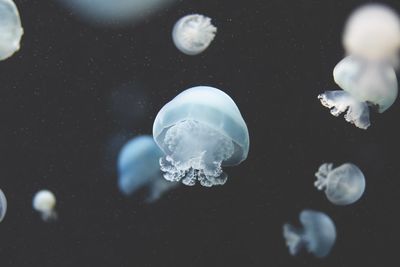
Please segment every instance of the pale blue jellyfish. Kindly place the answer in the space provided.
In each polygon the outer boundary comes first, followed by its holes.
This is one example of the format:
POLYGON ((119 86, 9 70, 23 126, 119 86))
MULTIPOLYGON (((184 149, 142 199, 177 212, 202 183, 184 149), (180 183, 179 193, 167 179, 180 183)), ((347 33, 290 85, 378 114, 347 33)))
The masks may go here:
POLYGON ((118 165, 118 184, 119 188, 124 194, 129 195, 135 193, 141 188, 148 187, 149 191, 149 195, 147 201, 151 202, 157 200, 165 192, 177 186, 177 183, 169 182, 162 178, 162 174, 159 165, 159 158, 163 156, 162 152, 158 147, 150 135, 137 136, 125 144, 119 153, 117 167, 118 165))
POLYGON ((33 208, 42 215, 41 216, 41 217, 43 221, 47 222, 51 222, 56 220, 58 216, 56 210, 55 211, 56 201, 56 197, 51 191, 43 189, 43 190, 38 191, 34 196, 32 203, 33 208))
POLYGON ((334 69, 333 74, 335 82, 344 90, 331 91, 327 91, 318 96, 322 104, 330 109, 332 115, 337 116, 346 111, 344 118, 347 121, 362 129, 366 129, 370 126, 369 113, 369 106, 381 113, 388 109, 394 102, 397 96, 398 88, 396 75, 392 65, 384 61, 371 61, 355 56, 348 56, 338 63, 334 69))
POLYGON ((161 170, 164 171, 164 178, 170 181, 181 181, 186 185, 194 185, 197 179, 204 186, 222 185, 227 181, 227 175, 222 171, 222 166, 229 166, 238 165, 247 158, 249 147, 249 135, 247 127, 236 104, 227 94, 216 88, 205 86, 199 86, 185 90, 164 106, 158 113, 153 126, 153 138, 166 155, 160 159, 161 170))
POLYGON ((4 219, 7 209, 7 201, 5 196, 2 190, 0 188, 0 222, 4 219))
POLYGON ((303 249, 319 258, 326 257, 330 252, 336 240, 336 229, 334 224, 330 217, 321 212, 310 210, 303 210, 299 216, 302 227, 298 228, 288 224, 284 224, 283 229, 283 235, 285 239, 291 255, 296 255, 303 249))
POLYGON ((21 24, 21 22, 18 10, 15 4, 12 0, 0 0, 0 60, 4 60, 12 56, 15 52, 19 50, 20 46, 20 41, 23 34, 23 30, 21 24))

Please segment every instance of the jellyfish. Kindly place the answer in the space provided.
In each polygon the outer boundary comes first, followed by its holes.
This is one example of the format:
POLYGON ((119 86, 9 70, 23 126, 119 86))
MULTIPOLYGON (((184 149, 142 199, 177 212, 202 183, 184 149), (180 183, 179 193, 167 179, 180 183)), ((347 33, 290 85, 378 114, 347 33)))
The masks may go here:
POLYGON ((7 209, 7 201, 5 196, 2 190, 0 188, 0 222, 4 219, 7 209))
POLYGON ((338 167, 333 169, 333 163, 323 163, 319 168, 315 175, 317 179, 314 184, 319 190, 324 190, 327 197, 333 204, 340 205, 347 205, 351 204, 355 202, 361 197, 364 192, 365 188, 365 179, 363 174, 359 168, 355 165, 350 163, 346 163, 338 167))
POLYGON ((338 63, 335 67, 333 72, 334 80, 343 90, 330 91, 326 91, 318 96, 323 106, 328 107, 332 115, 337 116, 346 111, 344 118, 347 122, 353 123, 357 128, 366 129, 370 126, 369 111, 369 107, 381 113, 387 110, 396 100, 398 88, 395 71, 391 65, 385 62, 374 62, 355 56, 348 56, 338 63))
POLYGON ((160 160, 161 169, 164 173, 164 178, 170 181, 182 181, 183 184, 191 186, 195 184, 197 180, 204 186, 223 185, 227 179, 227 175, 222 171, 222 166, 229 166, 238 165, 247 158, 249 147, 249 135, 247 127, 236 104, 227 94, 220 90, 209 86, 198 86, 186 90, 181 93, 163 107, 156 116, 153 127, 153 136, 155 141, 165 154, 160 160))
POLYGON ((35 195, 33 199, 33 208, 41 214, 41 218, 46 222, 48 222, 53 221, 57 219, 57 214, 55 210, 56 200, 55 196, 54 195, 51 191, 47 190, 39 190, 35 195))
POLYGON ((126 195, 130 195, 145 187, 149 188, 149 194, 147 198, 147 202, 153 202, 157 200, 166 192, 177 186, 179 184, 163 179, 159 164, 159 158, 164 155, 150 135, 142 135, 134 138, 127 142, 120 151, 118 158, 118 174, 119 172, 118 184, 120 191, 126 195))
POLYGON ((310 210, 303 210, 300 214, 299 218, 302 225, 301 229, 288 224, 284 224, 283 229, 283 235, 285 239, 291 255, 297 255, 301 250, 306 249, 308 253, 312 253, 315 257, 321 258, 326 257, 330 252, 336 240, 336 231, 334 223, 329 216, 321 212, 310 210))
POLYGON ((199 54, 205 50, 210 44, 213 40, 216 34, 217 28, 211 24, 211 19, 205 16, 197 14, 194 14, 185 16, 178 20, 174 26, 172 34, 173 40, 176 46, 179 50, 185 54, 190 55, 195 55, 199 54))
POLYGON ((400 47, 400 20, 396 12, 389 7, 381 4, 366 4, 355 10, 349 18, 345 26, 343 37, 343 44, 348 54, 351 55, 359 56, 366 59, 376 61, 386 60, 391 61, 397 64, 397 54, 400 47))
POLYGON ((10 57, 17 51, 20 49, 20 41, 23 34, 23 27, 22 29, 19 13, 15 4, 12 0, 0 0, 0 60, 4 60, 10 57))

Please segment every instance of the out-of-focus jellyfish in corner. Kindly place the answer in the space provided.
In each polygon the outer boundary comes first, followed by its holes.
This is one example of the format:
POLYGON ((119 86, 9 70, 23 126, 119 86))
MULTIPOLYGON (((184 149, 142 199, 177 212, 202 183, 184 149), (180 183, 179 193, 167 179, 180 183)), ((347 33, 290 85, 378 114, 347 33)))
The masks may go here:
POLYGON ((299 218, 302 225, 302 227, 298 228, 288 224, 284 224, 283 229, 283 235, 285 239, 291 255, 297 255, 301 250, 306 249, 310 253, 319 258, 326 257, 330 252, 336 240, 336 229, 334 224, 330 217, 321 212, 310 210, 303 210, 300 214, 299 218))
POLYGON ((18 10, 15 4, 12 0, 0 0, 0 60, 4 60, 12 56, 14 53, 20 49, 20 41, 23 34, 23 30, 18 10))
POLYGON ((56 220, 57 218, 57 214, 55 210, 56 200, 56 199, 54 195, 51 191, 47 190, 40 190, 34 195, 33 202, 32 204, 34 209, 41 214, 41 218, 46 222, 50 222, 56 220))
POLYGON ((398 51, 400 47, 400 20, 398 15, 394 10, 387 6, 380 4, 367 4, 360 7, 353 12, 346 23, 343 36, 343 44, 348 54, 361 57, 368 60, 376 61, 380 61, 384 60, 393 62, 394 64, 398 64, 398 51))
POLYGON ((249 135, 247 127, 236 104, 227 94, 216 88, 205 86, 199 86, 185 90, 164 106, 157 115, 153 127, 153 138, 166 155, 160 159, 161 170, 164 171, 164 177, 170 181, 182 181, 183 184, 193 186, 198 179, 200 184, 207 187, 224 184, 228 176, 222 171, 222 166, 229 166, 238 165, 247 158, 249 147, 249 135))
POLYGON ((5 196, 2 190, 0 188, 0 222, 3 221, 4 218, 6 214, 7 208, 7 201, 5 196))
POLYGON ((211 24, 211 19, 202 15, 195 14, 185 16, 178 20, 174 26, 172 34, 173 39, 174 43, 179 50, 185 54, 190 55, 196 55, 204 51, 210 44, 213 40, 216 34, 217 28, 211 24))
POLYGON ((392 66, 386 62, 373 62, 357 56, 348 56, 338 63, 334 69, 333 74, 335 82, 344 90, 326 91, 318 96, 322 104, 330 109, 331 114, 338 117, 341 113, 346 112, 345 116, 345 120, 362 129, 366 129, 370 126, 369 111, 369 106, 381 113, 388 109, 395 101, 398 93, 398 87, 396 75, 392 66))
POLYGON ((176 183, 163 179, 159 164, 159 158, 163 156, 162 152, 154 141, 151 135, 142 135, 134 138, 127 142, 120 151, 118 158, 118 184, 120 191, 126 195, 130 195, 147 186, 149 190, 149 193, 147 199, 148 202, 153 202, 159 199, 162 195, 164 193, 179 185, 176 183))
POLYGON ((349 163, 342 164, 341 166, 334 168, 332 163, 323 163, 319 168, 315 175, 317 179, 314 184, 319 190, 324 190, 327 197, 333 204, 340 205, 346 205, 351 204, 357 201, 363 194, 365 190, 365 178, 362 172, 356 165, 349 163))

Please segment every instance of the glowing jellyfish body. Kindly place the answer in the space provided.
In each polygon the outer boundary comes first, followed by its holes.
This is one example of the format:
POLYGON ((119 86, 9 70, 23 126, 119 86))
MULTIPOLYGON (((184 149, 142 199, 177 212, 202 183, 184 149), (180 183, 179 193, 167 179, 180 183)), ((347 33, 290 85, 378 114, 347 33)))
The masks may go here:
POLYGON ((395 72, 393 68, 390 64, 383 62, 374 62, 353 56, 348 56, 338 63, 334 69, 333 74, 335 81, 344 91, 327 91, 319 95, 318 97, 323 105, 331 109, 331 114, 337 116, 346 111, 345 120, 362 129, 366 129, 370 126, 369 113, 369 105, 380 113, 382 113, 392 105, 396 99, 398 90, 398 86, 395 72))
POLYGON ((213 40, 216 34, 217 28, 211 24, 211 19, 202 15, 196 14, 188 15, 178 20, 174 26, 172 34, 173 40, 176 46, 179 50, 185 54, 190 55, 196 55, 204 51, 210 44, 213 40))
POLYGON ((303 210, 300 214, 299 218, 303 228, 298 228, 288 224, 284 224, 283 229, 283 235, 285 239, 291 255, 297 255, 303 248, 317 257, 320 258, 326 257, 330 252, 336 240, 336 229, 334 224, 330 217, 321 212, 310 210, 303 210))
POLYGON ((356 9, 349 18, 346 24, 343 36, 343 44, 348 54, 362 57, 366 59, 376 61, 387 60, 397 62, 397 53, 400 47, 400 21, 398 16, 394 10, 382 4, 368 4, 356 9))
POLYGON ((118 161, 118 170, 119 176, 118 181, 118 185, 121 191, 122 192, 127 195, 133 194, 143 187, 149 187, 149 195, 147 201, 151 202, 159 199, 162 194, 176 186, 178 184, 167 181, 162 178, 162 174, 160 170, 159 159, 164 155, 151 136, 137 136, 124 145, 119 154, 118 161))
POLYGON ((247 127, 236 104, 227 94, 216 88, 205 86, 199 86, 185 90, 164 106, 157 115, 153 127, 153 138, 166 155, 159 160, 165 179, 172 181, 181 181, 186 185, 194 185, 197 179, 204 186, 222 185, 226 182, 227 176, 222 170, 222 166, 230 166, 237 165, 247 158, 249 147, 249 136, 247 127))
POLYGON ((0 223, 3 220, 6 214, 7 208, 7 201, 5 196, 2 190, 0 188, 0 223))
POLYGON ((19 13, 16 6, 12 0, 0 0, 0 60, 4 60, 12 56, 15 52, 19 50, 20 46, 20 41, 23 34, 23 30, 21 24, 19 13))
POLYGON ((350 163, 346 163, 338 167, 333 169, 333 164, 329 163, 325 163, 320 166, 318 172, 314 175, 317 177, 317 181, 313 184, 320 190, 324 190, 327 197, 332 203, 339 205, 346 205, 351 204, 355 202, 361 197, 365 190, 365 178, 363 174, 359 168, 355 165, 350 163))
POLYGON ((32 204, 34 209, 40 213, 43 220, 47 222, 57 219, 57 214, 55 210, 56 200, 56 199, 54 195, 51 191, 45 190, 40 190, 40 191, 36 193, 33 199, 33 203, 32 204))

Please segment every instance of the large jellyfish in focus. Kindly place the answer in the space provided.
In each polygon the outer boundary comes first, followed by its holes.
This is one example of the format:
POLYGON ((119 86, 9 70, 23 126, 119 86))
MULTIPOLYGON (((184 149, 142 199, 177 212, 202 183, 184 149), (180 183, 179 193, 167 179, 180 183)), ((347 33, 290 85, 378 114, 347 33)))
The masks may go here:
POLYGON ((3 220, 6 214, 7 208, 7 201, 5 196, 2 190, 0 188, 0 223, 3 220))
POLYGON ((16 6, 12 0, 0 0, 0 60, 4 60, 10 57, 17 51, 20 49, 20 41, 23 34, 23 27, 22 29, 19 13, 16 6))
POLYGON ((303 228, 298 228, 288 224, 284 224, 283 229, 283 235, 285 239, 291 255, 297 255, 302 249, 306 249, 310 253, 319 258, 326 257, 330 252, 336 240, 336 229, 334 224, 330 217, 321 212, 310 210, 303 210, 300 214, 299 218, 303 228))
POLYGON ((238 165, 247 158, 249 147, 249 135, 247 127, 236 104, 227 94, 216 88, 205 86, 199 86, 185 90, 164 106, 157 115, 153 127, 153 138, 166 155, 160 159, 161 170, 164 171, 164 177, 170 181, 181 181, 186 185, 194 185, 197 179, 204 186, 222 185, 227 181, 227 175, 222 171, 222 166, 229 166, 238 165))
POLYGON ((213 40, 215 36, 217 28, 211 24, 211 19, 202 15, 195 14, 185 16, 178 20, 174 26, 172 34, 173 39, 174 43, 179 50, 185 54, 190 55, 196 55, 204 51, 210 44, 213 40))
POLYGON ((46 222, 50 222, 56 220, 57 218, 57 213, 55 210, 56 200, 55 196, 51 191, 47 190, 40 190, 34 195, 33 202, 32 204, 34 209, 40 213, 41 215, 42 220, 46 222))
POLYGON ((124 194, 129 195, 134 193, 144 187, 148 187, 149 191, 148 202, 152 202, 158 200, 162 194, 177 186, 179 184, 163 179, 159 164, 159 158, 163 156, 162 152, 154 141, 150 135, 137 136, 125 144, 121 150, 118 157, 118 174, 119 172, 118 184, 120 189, 124 194))
POLYGON ((398 87, 396 75, 392 66, 385 61, 373 62, 357 56, 348 56, 338 63, 334 69, 333 74, 335 82, 344 90, 331 91, 327 91, 318 96, 322 104, 330 109, 332 115, 337 116, 346 111, 345 120, 362 129, 366 129, 370 126, 369 111, 369 106, 380 113, 388 109, 396 99, 398 91, 398 87))
POLYGON ((359 168, 355 165, 350 163, 346 163, 334 169, 332 163, 323 163, 319 168, 315 175, 317 179, 314 184, 319 190, 324 190, 327 197, 331 202, 337 205, 346 205, 351 204, 355 202, 361 197, 364 192, 365 188, 365 178, 363 174, 359 168))

